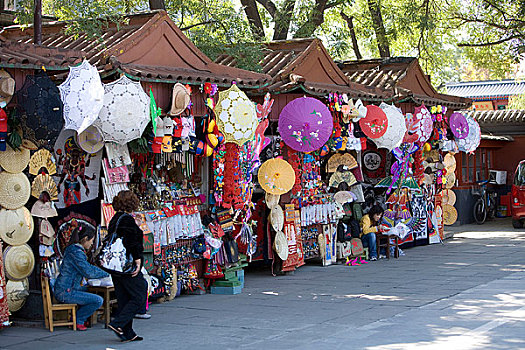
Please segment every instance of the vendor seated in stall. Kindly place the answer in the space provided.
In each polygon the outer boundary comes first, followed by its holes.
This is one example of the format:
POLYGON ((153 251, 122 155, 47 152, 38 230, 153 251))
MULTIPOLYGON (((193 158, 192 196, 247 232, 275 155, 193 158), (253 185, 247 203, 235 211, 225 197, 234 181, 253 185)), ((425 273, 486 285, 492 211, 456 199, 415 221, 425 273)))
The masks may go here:
POLYGON ((369 247, 369 252, 370 260, 373 261, 377 260, 376 233, 382 233, 386 228, 380 224, 384 210, 378 205, 374 205, 367 214, 363 216, 360 223, 361 229, 361 239, 364 247, 369 247))
POLYGON ((76 316, 77 329, 82 331, 86 330, 85 324, 88 319, 103 303, 103 298, 95 294, 87 293, 85 286, 81 286, 81 282, 83 278, 90 279, 97 279, 107 277, 110 275, 98 267, 91 265, 88 261, 86 252, 91 249, 95 235, 95 231, 87 229, 83 227, 79 227, 72 232, 69 246, 65 250, 64 257, 60 267, 60 273, 54 285, 54 293, 55 297, 59 302, 78 305, 76 316))

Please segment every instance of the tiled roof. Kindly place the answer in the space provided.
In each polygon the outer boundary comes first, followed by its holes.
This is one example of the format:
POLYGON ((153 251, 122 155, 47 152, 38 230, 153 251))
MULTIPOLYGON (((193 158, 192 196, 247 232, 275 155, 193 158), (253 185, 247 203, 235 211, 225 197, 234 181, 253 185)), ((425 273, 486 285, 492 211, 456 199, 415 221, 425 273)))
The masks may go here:
POLYGON ((413 57, 393 57, 386 58, 359 60, 341 62, 338 64, 341 69, 351 81, 364 85, 368 85, 379 88, 392 91, 396 102, 401 102, 410 100, 418 104, 435 105, 440 104, 451 108, 458 109, 469 107, 472 104, 470 100, 460 97, 442 94, 436 91, 432 85, 429 78, 422 70, 417 59, 413 57))
MULTIPOLYGON (((110 23, 99 38, 88 38, 86 34, 81 34, 77 37, 66 32, 67 22, 55 22, 44 24, 42 28, 42 45, 71 50, 81 51, 92 65, 96 65, 103 76, 111 75, 115 73, 122 72, 133 78, 150 81, 169 82, 183 82, 191 84, 198 84, 209 81, 220 85, 229 86, 235 80, 240 87, 251 88, 259 88, 268 84, 270 77, 266 75, 236 68, 222 66, 215 63, 200 51, 182 32, 169 17, 165 11, 154 11, 146 13, 136 14, 127 16, 127 23, 118 26, 114 23, 110 23)), ((1 34, 9 40, 26 43, 33 43, 33 31, 31 27, 24 30, 19 26, 11 26, 4 29, 1 34)))
POLYGON ((507 80, 503 80, 499 81, 482 81, 470 82, 450 83, 446 84, 447 92, 452 95, 467 97, 474 99, 479 99, 502 98, 525 93, 525 81, 507 80))
MULTIPOLYGON (((391 95, 388 91, 372 86, 366 86, 349 81, 331 58, 319 39, 296 39, 270 42, 263 45, 263 58, 259 63, 262 68, 262 72, 271 76, 272 80, 271 84, 259 91, 261 94, 270 91, 274 93, 283 93, 293 91, 298 89, 313 95, 326 95, 331 92, 346 93, 353 97, 371 101, 388 99, 391 95)), ((227 55, 221 55, 214 62, 233 67, 237 66, 237 61, 234 57, 227 55)))
POLYGON ((508 109, 504 110, 498 110, 476 111, 471 110, 463 111, 463 113, 477 120, 480 125, 482 131, 492 133, 498 135, 525 135, 525 110, 515 110, 508 109))
POLYGON ((34 44, 17 43, 5 41, 0 44, 0 67, 5 68, 15 68, 38 69, 44 67, 48 70, 68 70, 69 66, 81 62, 83 56, 82 52, 71 50, 33 45, 34 44))

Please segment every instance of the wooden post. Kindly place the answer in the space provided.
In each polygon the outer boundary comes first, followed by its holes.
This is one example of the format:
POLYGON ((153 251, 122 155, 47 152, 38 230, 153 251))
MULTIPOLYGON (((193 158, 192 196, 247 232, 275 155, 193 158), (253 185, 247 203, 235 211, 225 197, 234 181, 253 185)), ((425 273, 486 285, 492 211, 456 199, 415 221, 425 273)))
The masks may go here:
POLYGON ((42 1, 40 0, 34 0, 34 44, 39 45, 43 44, 42 43, 42 1))

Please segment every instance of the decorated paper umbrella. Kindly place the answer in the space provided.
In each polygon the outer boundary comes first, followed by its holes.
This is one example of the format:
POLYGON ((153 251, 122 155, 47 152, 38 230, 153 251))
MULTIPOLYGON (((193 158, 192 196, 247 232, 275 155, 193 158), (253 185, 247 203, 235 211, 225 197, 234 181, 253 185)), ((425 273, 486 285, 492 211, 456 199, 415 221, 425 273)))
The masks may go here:
POLYGON ((275 158, 267 161, 260 166, 258 173, 258 180, 262 188, 267 192, 271 194, 280 195, 289 192, 295 183, 295 173, 291 165, 283 159, 275 158))
POLYGON ((374 105, 369 105, 365 107, 367 110, 366 117, 359 120, 359 124, 361 128, 365 135, 372 139, 378 138, 382 136, 386 133, 388 126, 388 120, 386 115, 383 110, 379 107, 374 105))
POLYGON ((249 100, 245 93, 239 89, 236 85, 232 85, 228 90, 219 93, 219 99, 214 110, 217 120, 217 124, 221 132, 224 134, 226 142, 233 142, 241 146, 252 138, 259 123, 257 117, 256 108, 253 102, 249 100))
POLYGON ((71 67, 68 77, 59 87, 60 93, 64 106, 64 111, 65 129, 72 129, 80 133, 90 126, 96 120, 103 105, 104 97, 104 88, 100 79, 97 69, 85 59, 80 65, 71 67))
POLYGON ((477 121, 472 118, 466 118, 469 126, 469 131, 468 135, 465 139, 461 139, 457 140, 458 149, 466 153, 471 153, 475 151, 479 145, 481 138, 481 133, 479 125, 477 121))
POLYGON ((334 200, 338 203, 343 204, 355 201, 357 198, 357 196, 353 193, 349 191, 340 191, 334 194, 334 200))
POLYGON ((406 126, 405 119, 402 113, 394 106, 383 103, 380 106, 386 116, 388 121, 388 126, 385 133, 381 136, 373 139, 378 148, 385 148, 389 150, 389 151, 399 146, 402 142, 404 137, 407 130, 406 126))
POLYGON ((327 163, 326 170, 327 172, 331 173, 337 171, 337 168, 341 165, 346 166, 349 170, 358 167, 358 163, 352 155, 348 153, 338 153, 330 157, 330 158, 327 163))
POLYGON ((418 122, 417 130, 416 132, 419 137, 418 142, 426 142, 431 137, 433 130, 433 124, 432 117, 430 113, 431 112, 423 105, 419 107, 416 107, 414 115, 418 122))
POLYGON ((342 183, 346 183, 349 187, 357 183, 357 181, 353 173, 349 171, 341 172, 337 171, 330 177, 329 184, 330 187, 336 188, 342 183))
POLYGON ((105 85, 104 103, 99 116, 93 125, 101 131, 104 141, 124 144, 141 137, 143 132, 150 120, 150 98, 144 91, 139 82, 135 82, 123 75, 119 80, 105 85))
POLYGON ((51 150, 64 126, 63 111, 63 104, 61 100, 59 90, 50 78, 42 70, 33 75, 28 75, 21 89, 16 93, 18 105, 23 111, 23 116, 25 127, 24 136, 40 147, 44 147, 51 150))
POLYGON ((466 118, 463 114, 456 112, 450 116, 449 120, 449 124, 450 128, 456 139, 464 139, 468 136, 469 132, 469 125, 466 118))
POLYGON ((314 98, 308 97, 302 97, 289 102, 280 113, 278 125, 279 132, 283 140, 288 146, 297 151, 306 153, 314 151, 320 148, 327 142, 331 135, 333 130, 333 121, 332 116, 328 108, 320 101, 314 98))

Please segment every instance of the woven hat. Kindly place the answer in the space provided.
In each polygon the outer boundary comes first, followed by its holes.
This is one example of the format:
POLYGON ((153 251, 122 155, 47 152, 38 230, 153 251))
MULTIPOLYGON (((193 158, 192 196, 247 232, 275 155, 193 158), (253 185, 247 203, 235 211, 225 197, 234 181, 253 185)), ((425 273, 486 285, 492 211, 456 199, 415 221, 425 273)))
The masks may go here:
POLYGON ((52 202, 50 201, 46 202, 40 201, 42 200, 37 200, 33 206, 31 210, 31 214, 36 217, 43 218, 55 217, 59 215, 58 214, 52 202))
POLYGON ((38 148, 38 146, 33 142, 27 139, 23 139, 22 142, 21 147, 22 147, 28 150, 32 151, 36 151, 38 148))
POLYGON ((25 205, 29 199, 30 195, 30 189, 31 187, 28 178, 23 173, 13 174, 6 172, 0 172, 0 205, 5 208, 15 210, 25 205))
POLYGON ((442 203, 444 204, 448 204, 453 206, 456 202, 456 193, 449 189, 445 189, 442 193, 442 203))
POLYGON ((8 72, 3 69, 0 72, 0 107, 5 107, 11 100, 15 90, 15 81, 8 72))
POLYGON ((37 176, 41 168, 46 168, 48 175, 52 175, 56 174, 56 167, 53 155, 46 149, 40 149, 31 156, 29 163, 29 174, 37 176))
POLYGON ((275 195, 270 193, 266 193, 265 196, 265 201, 268 208, 271 209, 274 207, 279 205, 280 197, 280 195, 275 195))
POLYGON ((58 200, 58 189, 56 184, 51 176, 47 174, 39 174, 34 178, 31 188, 31 195, 38 199, 43 192, 47 192, 49 195, 51 200, 58 200))
POLYGON ((77 136, 77 143, 80 148, 89 154, 94 154, 101 150, 104 146, 104 142, 103 137, 99 130, 94 126, 90 126, 79 134, 77 136))
POLYGON ((456 177, 454 172, 449 172, 451 173, 447 173, 446 177, 445 175, 446 180, 445 187, 448 189, 452 189, 450 188, 454 187, 456 181, 456 177))
POLYGON ((284 212, 281 206, 277 205, 272 208, 271 207, 270 218, 271 224, 275 231, 282 231, 282 230, 284 226, 284 212))
POLYGON ((288 257, 288 242, 286 238, 286 237, 282 231, 278 231, 275 236, 273 248, 281 260, 285 261, 288 257))
POLYGON ((190 104, 191 98, 190 94, 183 84, 178 83, 174 85, 172 93, 172 102, 170 112, 167 114, 172 115, 179 115, 184 112, 184 111, 188 106, 190 104))
POLYGON ((454 224, 457 220, 458 214, 456 208, 453 206, 448 204, 444 204, 446 205, 443 205, 443 221, 444 225, 450 225, 454 224))
POLYGON ((43 219, 40 223, 40 242, 45 245, 51 246, 54 242, 56 237, 55 231, 52 226, 50 222, 46 219, 43 219))
POLYGON ((319 253, 321 258, 324 259, 325 259, 326 255, 326 240, 324 234, 323 235, 322 233, 318 235, 318 237, 319 253))
POLYGON ((456 168, 456 160, 453 154, 449 153, 447 153, 444 157, 443 164, 445 167, 447 171, 447 173, 452 172, 454 172, 456 168))
POLYGON ((35 260, 34 255, 31 249, 27 244, 16 246, 8 246, 4 252, 4 266, 7 278, 11 280, 21 280, 29 276, 33 270, 35 264, 35 260))
POLYGON ((0 238, 6 243, 13 246, 21 245, 27 242, 31 237, 33 232, 34 224, 33 218, 27 208, 23 207, 15 210, 8 210, 4 209, 0 210, 0 238))
POLYGON ((5 152, 0 152, 0 166, 6 171, 12 173, 20 173, 26 168, 29 163, 30 157, 30 151, 24 148, 20 148, 20 150, 13 150, 8 144, 5 152))
POLYGON ((25 303, 26 300, 29 295, 29 283, 27 278, 20 281, 9 280, 6 284, 6 291, 8 308, 10 312, 15 312, 21 309, 25 303))

